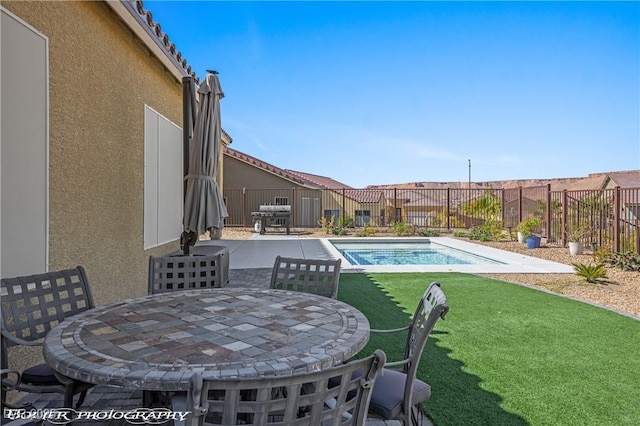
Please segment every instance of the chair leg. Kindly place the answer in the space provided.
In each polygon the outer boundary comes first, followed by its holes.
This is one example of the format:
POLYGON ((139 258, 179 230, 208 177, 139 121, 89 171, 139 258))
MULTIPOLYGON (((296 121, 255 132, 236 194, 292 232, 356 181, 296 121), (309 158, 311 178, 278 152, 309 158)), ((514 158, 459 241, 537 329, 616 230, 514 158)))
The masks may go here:
POLYGON ((418 404, 411 407, 410 425, 416 426, 420 426, 423 424, 423 420, 425 417, 425 415, 422 410, 422 404, 418 404))
POLYGON ((88 390, 84 390, 86 391, 81 392, 76 405, 76 409, 80 408, 84 402, 85 399, 87 394, 88 390))

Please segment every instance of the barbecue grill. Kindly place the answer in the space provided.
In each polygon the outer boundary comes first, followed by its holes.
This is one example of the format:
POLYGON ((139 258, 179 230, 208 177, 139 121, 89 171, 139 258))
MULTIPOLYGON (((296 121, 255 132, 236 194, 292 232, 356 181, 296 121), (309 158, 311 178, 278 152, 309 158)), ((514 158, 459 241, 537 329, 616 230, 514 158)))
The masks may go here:
POLYGON ((255 221, 260 223, 260 234, 264 234, 267 226, 272 227, 286 227, 286 233, 290 234, 291 205, 260 205, 258 212, 252 212, 252 217, 255 221))

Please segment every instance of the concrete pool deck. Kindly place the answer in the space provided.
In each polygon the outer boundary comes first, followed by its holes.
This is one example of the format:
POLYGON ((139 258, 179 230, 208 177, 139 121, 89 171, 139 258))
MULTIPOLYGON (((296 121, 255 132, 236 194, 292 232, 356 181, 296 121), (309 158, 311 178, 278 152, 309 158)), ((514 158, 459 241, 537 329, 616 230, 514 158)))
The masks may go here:
MULTIPOLYGON (((328 240, 332 238, 310 238, 292 234, 260 234, 255 233, 247 240, 223 240, 199 241, 198 245, 226 246, 230 251, 230 269, 272 268, 276 255, 288 257, 324 259, 338 258, 342 259, 341 272, 458 272, 474 274, 491 273, 501 274, 522 273, 574 273, 573 268, 568 265, 489 247, 449 237, 433 237, 428 240, 450 247, 502 262, 502 264, 448 265, 387 265, 383 266, 351 265, 328 240)), ((398 239, 385 237, 356 238, 357 242, 389 242, 398 239)), ((353 241, 354 239, 341 239, 343 241, 353 241)))

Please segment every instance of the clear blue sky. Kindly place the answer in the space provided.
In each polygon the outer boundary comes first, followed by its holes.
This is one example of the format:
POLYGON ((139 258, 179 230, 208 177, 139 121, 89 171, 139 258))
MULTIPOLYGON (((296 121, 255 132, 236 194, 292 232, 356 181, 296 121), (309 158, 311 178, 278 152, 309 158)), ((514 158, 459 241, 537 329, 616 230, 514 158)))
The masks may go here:
POLYGON ((143 3, 202 80, 206 69, 217 69, 225 96, 221 104, 223 128, 234 138, 232 147, 277 166, 330 177, 354 187, 417 181, 467 181, 469 158, 473 181, 586 176, 590 173, 640 169, 640 2, 279 2, 147 1, 143 3))

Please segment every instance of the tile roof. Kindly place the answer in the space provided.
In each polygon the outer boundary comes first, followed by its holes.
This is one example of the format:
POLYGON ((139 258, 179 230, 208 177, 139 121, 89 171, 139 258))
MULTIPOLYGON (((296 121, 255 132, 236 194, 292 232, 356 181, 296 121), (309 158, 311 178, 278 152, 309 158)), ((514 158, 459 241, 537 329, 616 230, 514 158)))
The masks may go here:
POLYGON ((297 171, 287 169, 286 171, 290 173, 294 174, 307 181, 327 189, 344 189, 342 188, 350 189, 354 189, 348 185, 344 184, 333 179, 328 177, 313 174, 297 171))
POLYGON ((259 159, 226 146, 224 148, 224 154, 257 168, 258 168, 299 185, 315 189, 328 189, 336 191, 344 190, 346 197, 361 203, 374 203, 379 202, 382 196, 382 191, 376 190, 357 190, 339 182, 327 177, 296 171, 282 169, 259 159))
POLYGON ((596 175, 591 175, 586 178, 580 179, 568 185, 566 189, 570 191, 591 190, 598 190, 604 188, 607 180, 607 174, 598 174, 596 175))
POLYGON ((282 178, 290 181, 301 186, 314 187, 313 185, 309 185, 309 182, 296 175, 278 167, 236 150, 226 146, 224 148, 224 154, 250 165, 282 178))
POLYGON ((311 183, 322 188, 338 191, 344 190, 345 197, 361 203, 375 203, 379 202, 383 194, 382 191, 375 189, 355 189, 347 185, 328 177, 298 171, 288 170, 286 171, 294 174, 311 183))
POLYGON ((383 192, 379 190, 351 189, 345 189, 345 195, 346 197, 361 203, 376 203, 380 201, 382 196, 383 196, 383 192))
POLYGON ((609 176, 614 183, 621 188, 640 188, 640 170, 636 171, 620 172, 610 173, 609 176))
MULTIPOLYGON (((123 5, 131 14, 140 25, 154 40, 159 47, 184 76, 192 76, 196 84, 200 83, 199 79, 179 50, 178 50, 173 42, 170 42, 168 35, 162 31, 160 24, 154 21, 151 12, 145 9, 142 0, 123 0, 118 3, 123 5)), ((107 2, 112 8, 111 2, 107 2)))

